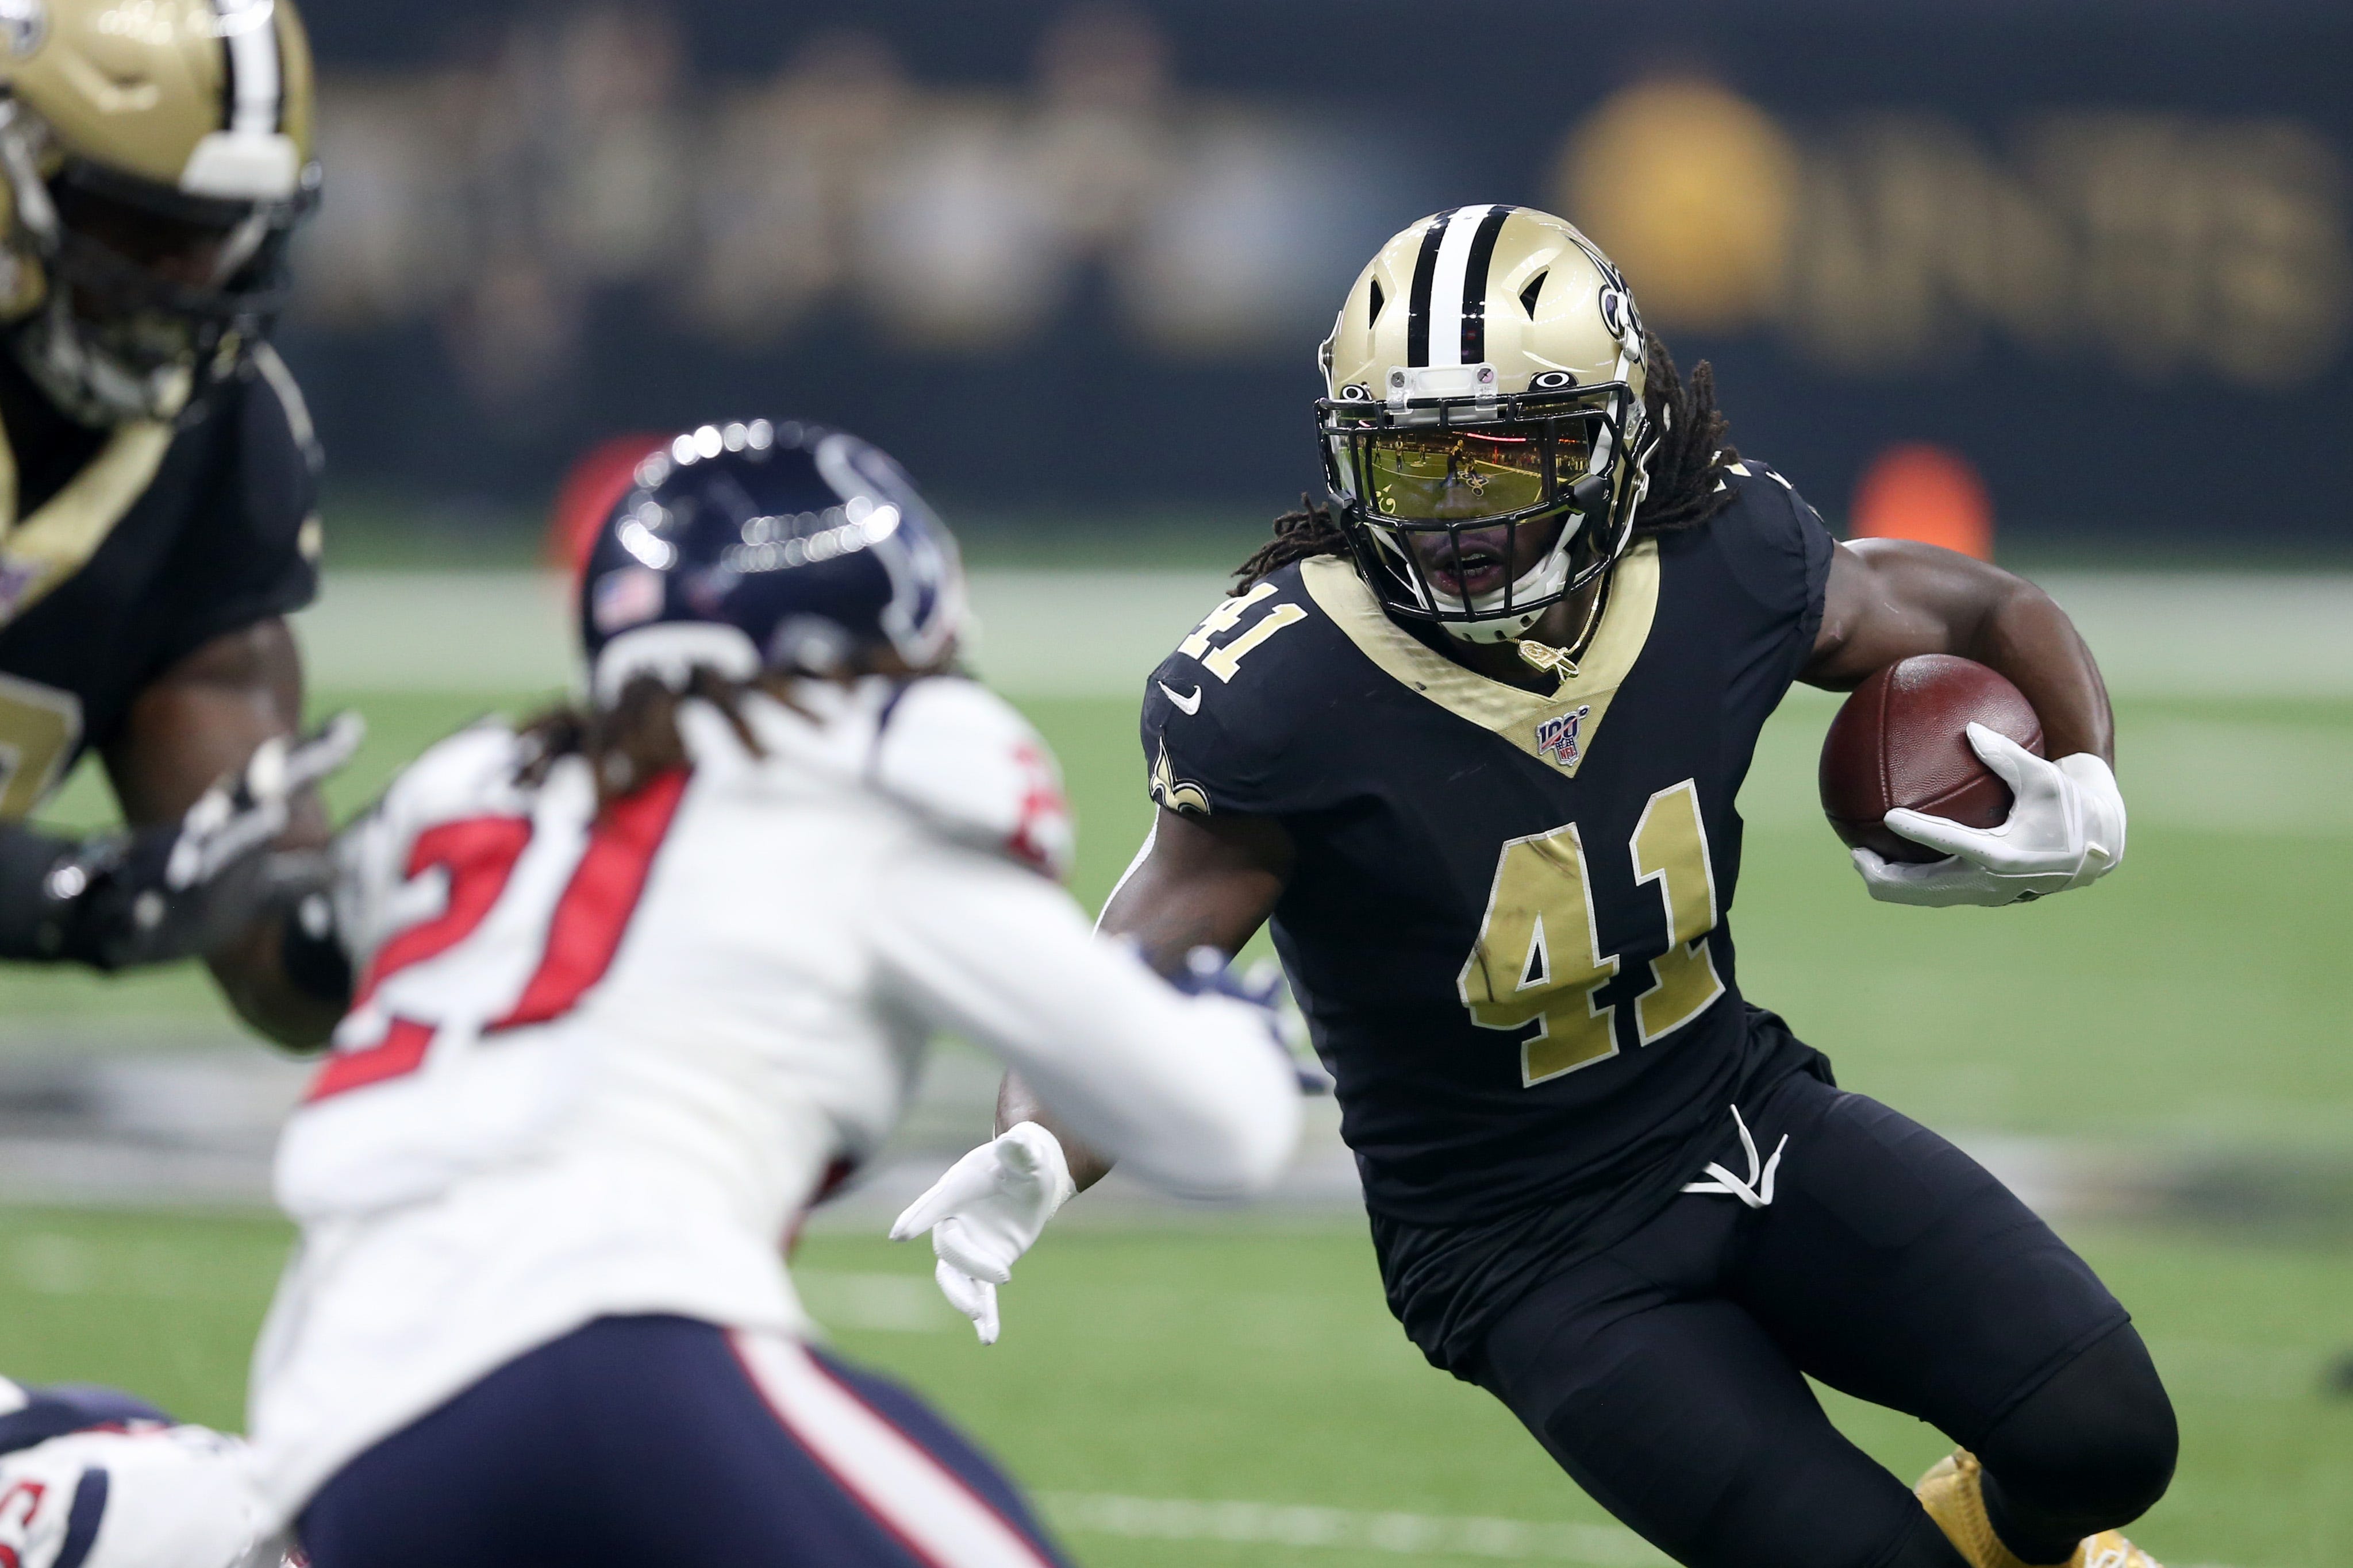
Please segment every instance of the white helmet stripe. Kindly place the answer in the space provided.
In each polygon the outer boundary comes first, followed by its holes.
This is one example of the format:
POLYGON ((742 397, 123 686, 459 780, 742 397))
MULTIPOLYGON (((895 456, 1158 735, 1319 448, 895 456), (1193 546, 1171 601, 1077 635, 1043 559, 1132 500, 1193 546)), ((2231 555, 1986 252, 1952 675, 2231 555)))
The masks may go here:
POLYGON ((1409 302, 1407 363, 1414 367, 1457 367, 1483 362, 1485 355, 1485 306, 1491 260, 1504 222, 1515 208, 1504 205, 1464 206, 1429 219, 1417 257, 1409 302))
MULTIPOLYGON (((1447 221, 1441 241, 1435 253, 1430 300, 1428 364, 1434 366, 1461 365, 1462 323, 1469 265, 1477 234, 1490 209, 1482 205, 1458 208, 1447 221)), ((1476 280, 1481 287, 1482 306, 1484 277, 1476 280)))
POLYGON ((237 134, 274 134, 281 129, 283 79, 275 20, 275 0, 211 0, 216 26, 224 48, 223 129, 237 134))

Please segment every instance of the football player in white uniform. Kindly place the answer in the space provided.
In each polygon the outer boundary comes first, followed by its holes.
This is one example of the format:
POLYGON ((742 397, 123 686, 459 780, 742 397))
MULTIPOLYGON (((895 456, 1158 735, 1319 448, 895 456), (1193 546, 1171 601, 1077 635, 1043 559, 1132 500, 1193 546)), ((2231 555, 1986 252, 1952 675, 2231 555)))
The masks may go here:
POLYGON ((111 1389, 77 1386, 28 1388, 0 1377, 0 1563, 9 1568, 280 1568, 280 1548, 260 1543, 259 1500, 250 1485, 246 1446, 234 1436, 176 1422, 153 1405, 111 1389))
MULTIPOLYGON (((1212 965, 1172 986, 1091 929, 1057 881, 1071 841, 1055 763, 1028 724, 981 687, 950 673, 963 606, 961 573, 950 536, 889 458, 844 433, 762 421, 697 429, 645 462, 605 523, 582 580, 591 700, 528 726, 477 725, 429 751, 343 840, 340 920, 362 977, 356 1003, 279 1151, 277 1195, 304 1233, 256 1355, 251 1429, 269 1520, 291 1522, 316 1568, 596 1563, 1030 1568, 1060 1561, 1008 1482, 909 1395, 817 1352, 778 1249, 826 1189, 875 1152, 897 1118, 932 1031, 948 1028, 997 1052, 1089 1139, 1164 1189, 1212 1197, 1253 1194, 1277 1175, 1297 1134, 1297 1089, 1268 1015, 1212 965)), ((1022 1210, 1071 1193, 1054 1141, 1013 1131, 987 1157, 1022 1210)))

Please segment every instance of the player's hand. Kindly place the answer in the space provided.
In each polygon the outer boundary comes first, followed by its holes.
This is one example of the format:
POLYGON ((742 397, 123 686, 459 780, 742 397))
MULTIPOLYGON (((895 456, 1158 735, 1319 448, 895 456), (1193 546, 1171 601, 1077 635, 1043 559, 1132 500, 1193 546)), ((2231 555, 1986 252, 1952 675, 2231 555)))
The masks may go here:
POLYGON ((1959 905, 2000 906, 2085 886, 2122 864, 2126 845, 2126 810, 2108 763, 2090 752, 2048 762, 1984 725, 1970 723, 1967 735, 1980 758, 2010 786, 2016 800, 2009 818, 1998 827, 1980 829, 1909 810, 1892 810, 1884 819, 1887 827, 1907 838, 1944 852, 1949 858, 1926 864, 1890 862, 1867 848, 1853 850, 1853 861, 1875 900, 1934 907, 1959 905))
POLYGON ((302 793, 347 764, 365 733, 359 716, 345 712, 298 742, 275 737, 259 747, 246 766, 208 789, 177 823, 84 841, 49 870, 45 889, 57 907, 53 918, 58 956, 108 971, 207 954, 259 914, 274 889, 266 872, 266 853, 289 825, 294 803, 302 793))
POLYGON ((1076 1190, 1060 1142, 1039 1124, 1026 1121, 965 1154, 895 1220, 891 1239, 904 1241, 929 1229, 936 1257, 935 1278, 947 1300, 974 1323, 982 1344, 995 1344, 1000 1330, 996 1288, 1009 1282, 1012 1266, 1034 1244, 1046 1224, 1076 1190))

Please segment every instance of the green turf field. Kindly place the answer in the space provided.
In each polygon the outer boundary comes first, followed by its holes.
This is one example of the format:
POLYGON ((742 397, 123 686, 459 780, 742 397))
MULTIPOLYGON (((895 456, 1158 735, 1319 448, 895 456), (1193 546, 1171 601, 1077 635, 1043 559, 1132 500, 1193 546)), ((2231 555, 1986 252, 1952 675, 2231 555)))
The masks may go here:
MULTIPOLYGON (((840 1327, 840 1349, 913 1382, 994 1448, 1049 1504, 1082 1561, 1114 1568, 1381 1562, 1578 1561, 1627 1568, 1652 1560, 1552 1469, 1498 1405, 1423 1364, 1385 1316, 1367 1246, 1355 1228, 1106 1231, 1074 1226, 1047 1238, 1006 1296, 1007 1336, 987 1351, 931 1295, 925 1251, 849 1237, 814 1237, 797 1261, 813 1308, 837 1323, 883 1322, 889 1329, 840 1327), (1325 1510, 1170 1509, 1171 1500, 1325 1510), (1303 1533, 1330 1546, 1283 1546, 1303 1533)), ((2353 1556, 2353 1517, 2343 1479, 2353 1459, 2353 1403, 2324 1396, 2321 1377, 2353 1289, 2353 1261, 2317 1252, 2122 1232, 2075 1237, 2137 1312, 2176 1392, 2187 1440, 2175 1491, 2137 1532, 2171 1563, 2223 1563, 2244 1568, 2329 1568, 2353 1556)), ((272 1222, 0 1210, 0 1366, 23 1380, 101 1379, 130 1384, 195 1419, 236 1424, 245 1354, 285 1240, 272 1222)), ((1850 1433, 1907 1476, 1942 1453, 1936 1435, 1906 1419, 1834 1399, 1850 1433)))
MULTIPOLYGON (((2343 1048, 2341 946, 2353 910, 2353 705, 2320 702, 2130 704, 2122 707, 2120 774, 2136 812, 2127 868, 2088 894, 2003 910, 1894 909, 1869 901, 1812 804, 1811 763, 1831 704, 1801 693, 1768 731, 1742 805, 1749 822, 1736 921, 1744 988, 1835 1058, 1844 1080, 1944 1126, 2070 1136, 2131 1146, 2353 1158, 2353 1052, 2343 1048), (2232 832, 2190 827, 2208 817, 2232 832)), ((1070 700, 1025 703, 1061 757, 1082 824, 1076 892, 1092 907, 1123 869, 1147 821, 1131 710, 1116 700, 1070 700)), ((193 972, 113 981, 16 970, 0 973, 0 1017, 219 1017, 205 981, 193 972)), ((343 811, 369 799, 398 761, 487 706, 483 699, 375 694, 353 700, 373 722, 366 752, 332 792, 343 811)), ((104 789, 86 768, 50 815, 59 820, 102 820, 104 789)))
MULTIPOLYGON (((2322 1395, 2323 1366, 2353 1335, 2353 1214, 2332 1184, 2353 1161, 2353 1058, 2343 1043, 2341 934, 2353 925, 2353 824, 2341 783, 2353 761, 2353 706, 2325 702, 2126 704, 2120 773, 2137 815, 2127 868, 2093 893, 2006 911, 1892 910, 1868 901, 1810 803, 1810 764, 1829 706, 1801 700, 1768 736, 1743 806, 1750 821, 1739 908, 1743 985, 1834 1057, 1843 1079, 1944 1128, 2063 1140, 2090 1158, 2157 1166, 2241 1160, 2253 1173, 2229 1231, 2106 1228, 2077 1237, 2142 1319, 2180 1398, 2188 1446, 2175 1494, 2138 1533, 2169 1563, 2328 1568, 2353 1559, 2353 1405, 2322 1395), (2289 1210, 2264 1200, 2282 1168, 2306 1173, 2318 1198, 2289 1210)), ((1600 1521, 1485 1398, 1422 1366, 1387 1319, 1356 1228, 1103 1231, 1078 1226, 1049 1241, 1008 1299, 1008 1342, 984 1353, 925 1297, 923 1257, 848 1237, 816 1237, 802 1259, 821 1316, 899 1329, 845 1329, 849 1351, 909 1375, 995 1445, 1071 1525, 1082 1558, 1103 1564, 1525 1561, 1647 1562, 1620 1535, 1508 1527, 1600 1521), (1292 1507, 1185 1509, 1171 1501, 1292 1507)), ((237 1419, 243 1358, 283 1240, 261 1221, 0 1212, 0 1371, 123 1382, 209 1420, 237 1419)), ((1064 761, 1082 824, 1080 895, 1098 900, 1124 865, 1145 823, 1131 708, 1114 701, 1028 704, 1064 761)), ((190 974, 112 983, 18 972, 0 977, 0 1019, 111 1019, 119 1032, 219 1014, 190 974)), ((366 798, 396 760, 482 705, 480 700, 374 696, 371 750, 336 793, 345 809, 366 798)), ((1841 1406, 1852 1432, 1906 1472, 1936 1457, 1938 1440, 1909 1421, 1841 1406)), ((80 779, 56 815, 86 820, 104 814, 103 792, 80 779)))

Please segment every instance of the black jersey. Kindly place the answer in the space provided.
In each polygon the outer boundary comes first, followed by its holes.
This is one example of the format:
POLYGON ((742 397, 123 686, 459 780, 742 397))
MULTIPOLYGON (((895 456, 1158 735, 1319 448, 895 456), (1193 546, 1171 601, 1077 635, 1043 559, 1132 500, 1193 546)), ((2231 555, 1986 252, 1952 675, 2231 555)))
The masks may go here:
POLYGON ((1475 675, 1387 615, 1345 558, 1318 557, 1285 568, 1214 611, 1148 681, 1142 726, 1154 796, 1172 810, 1279 816, 1297 847, 1296 868, 1273 916, 1273 936, 1317 1046, 1337 1080, 1345 1136, 1356 1155, 1393 1302, 1419 1343, 1443 1363, 1549 1253, 1602 1246, 1653 1213, 1733 1137, 1728 1105, 1816 1058, 1738 995, 1729 921, 1742 842, 1735 802, 1761 727, 1811 651, 1834 543, 1818 518, 1778 476, 1753 462, 1732 470, 1733 501, 1706 526, 1638 543, 1613 570, 1599 626, 1577 673, 1547 697, 1475 675))
POLYGON ((316 592, 318 453, 306 412, 285 368, 266 347, 177 426, 144 422, 96 432, 69 422, 39 394, 8 353, 0 355, 0 822, 24 817, 86 749, 110 742, 137 694, 181 658, 215 637, 307 605, 316 592))

